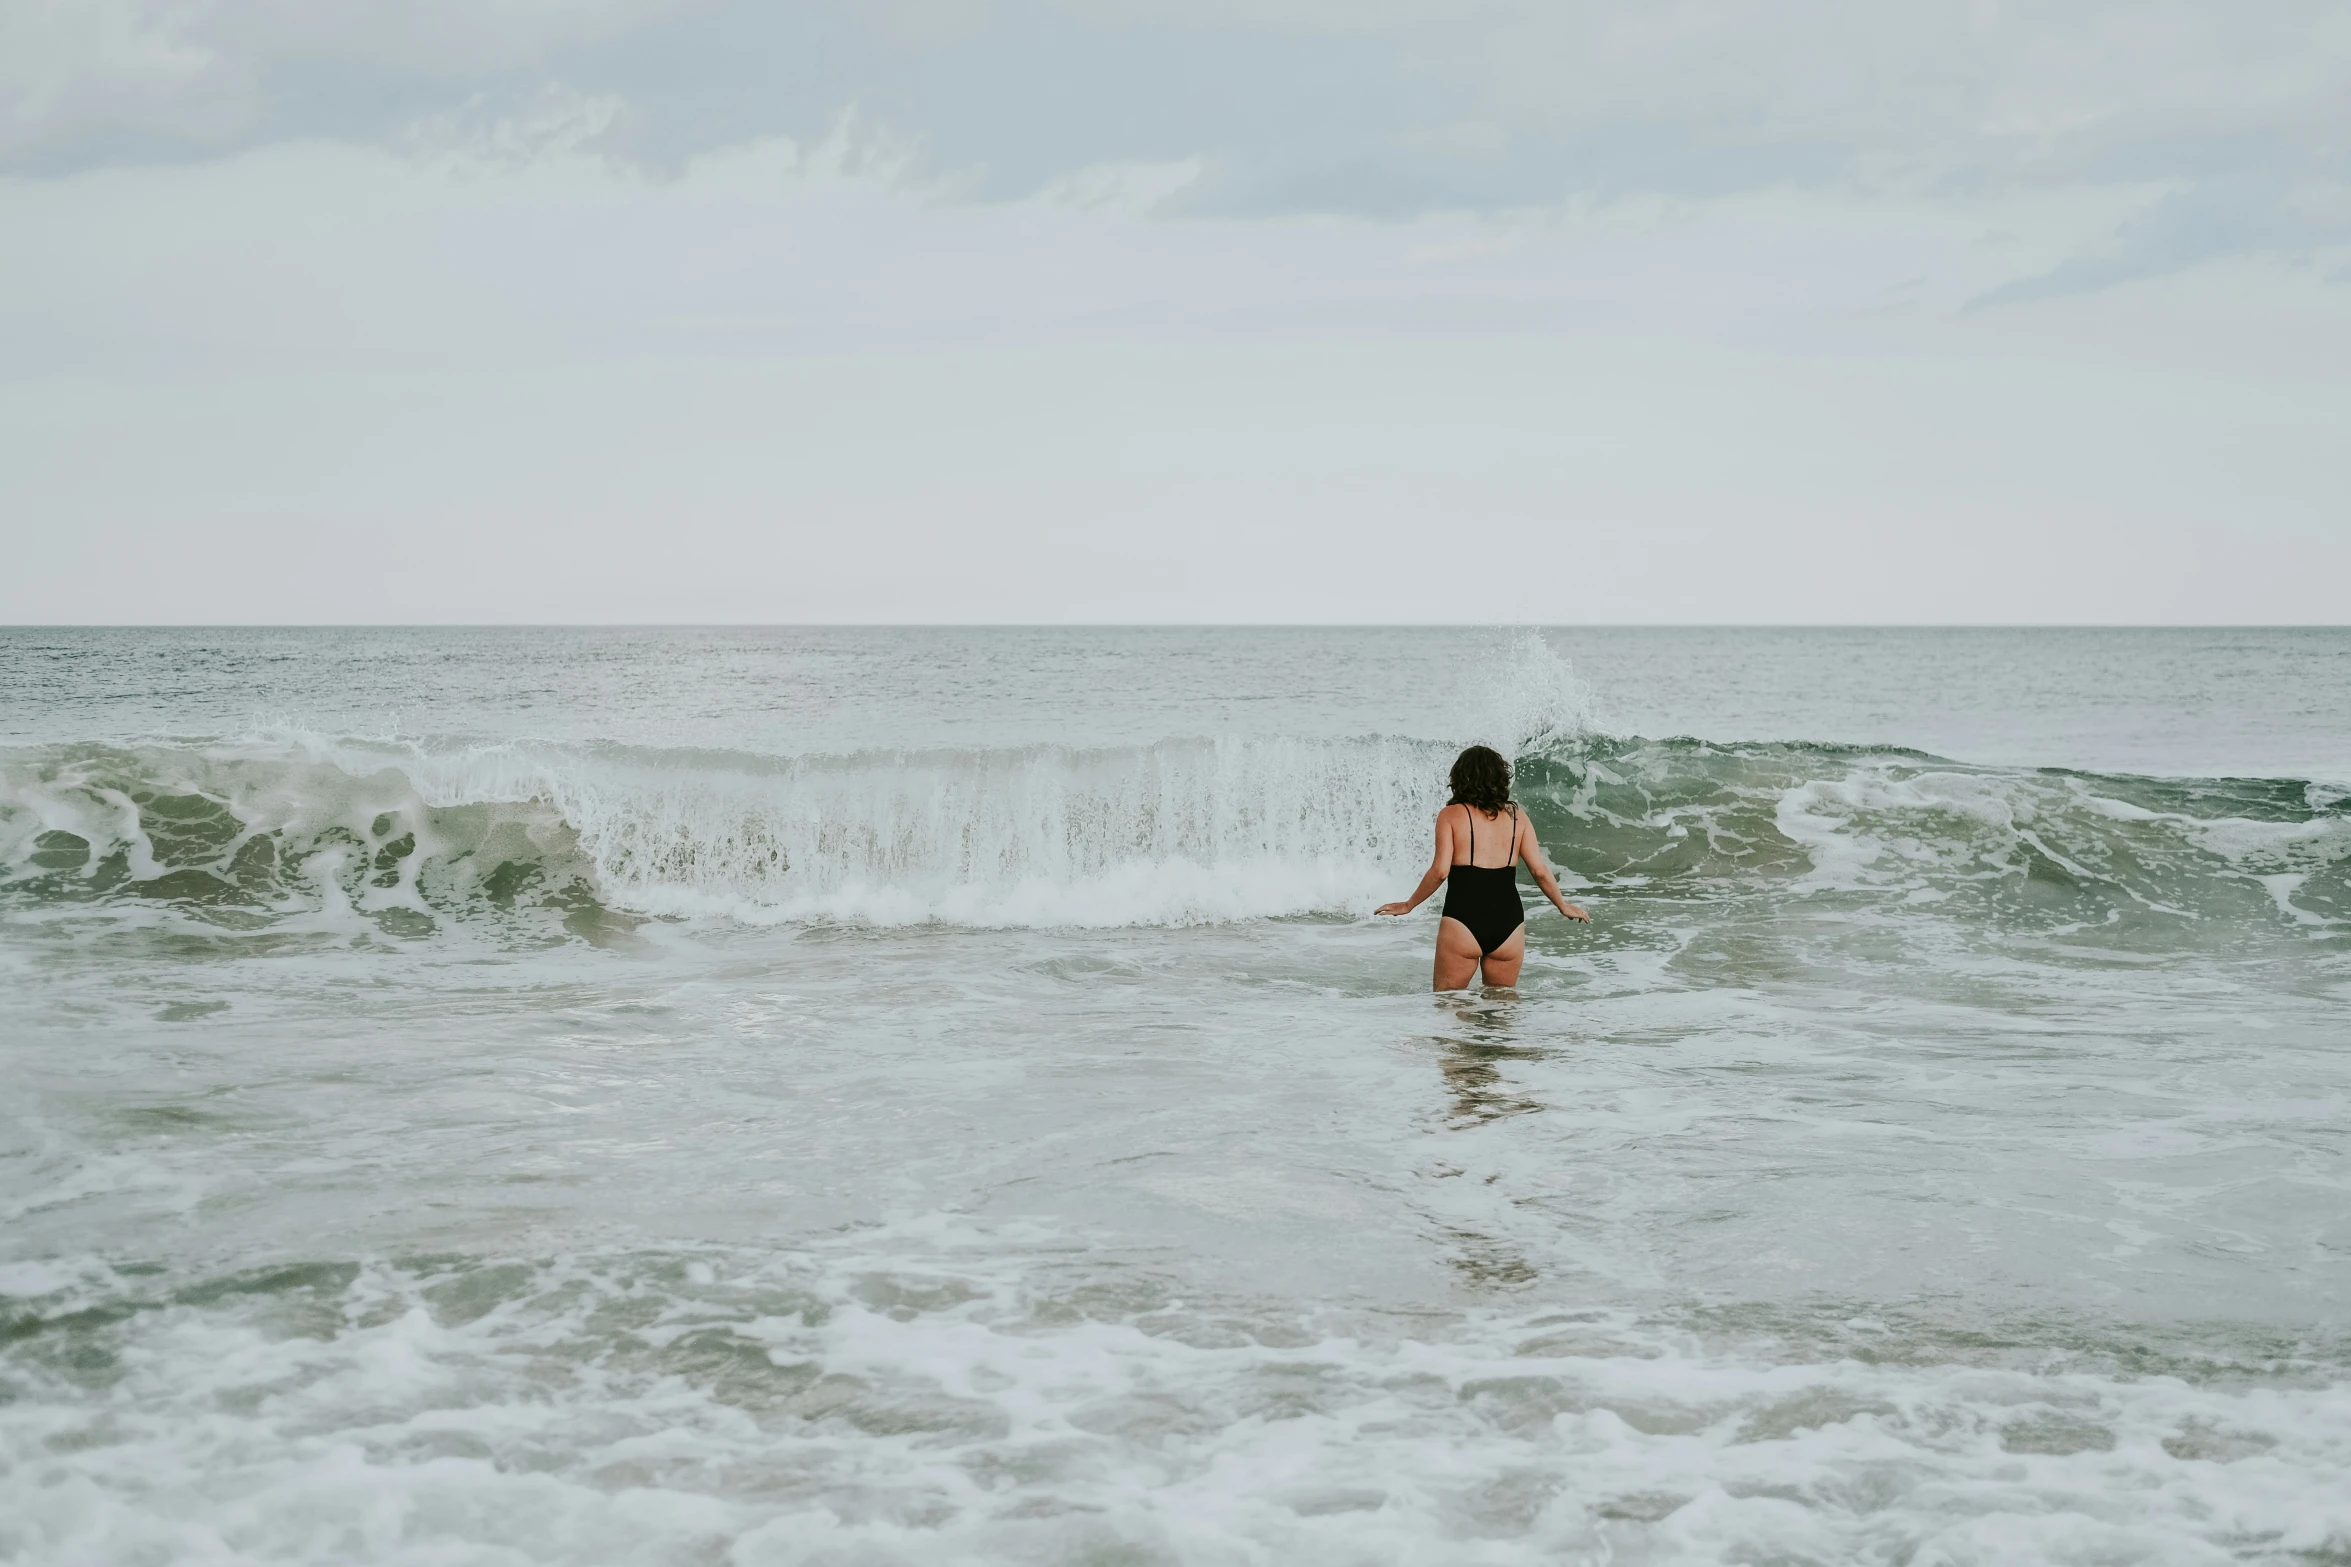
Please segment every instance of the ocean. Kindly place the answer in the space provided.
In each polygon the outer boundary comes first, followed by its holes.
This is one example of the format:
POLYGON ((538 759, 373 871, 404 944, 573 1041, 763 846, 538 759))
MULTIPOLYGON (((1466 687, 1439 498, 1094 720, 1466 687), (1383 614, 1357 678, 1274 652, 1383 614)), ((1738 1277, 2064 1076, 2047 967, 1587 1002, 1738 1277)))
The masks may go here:
POLYGON ((1058 629, 9 630, 0 633, 0 1550, 8 1563, 1431 1564, 2351 1563, 2351 630, 1058 629), (1454 751, 1482 740, 1516 758, 1517 789, 1588 928, 1530 898, 1528 965, 1515 991, 1429 994, 1435 902, 1400 922, 1370 917, 1422 870, 1454 751))

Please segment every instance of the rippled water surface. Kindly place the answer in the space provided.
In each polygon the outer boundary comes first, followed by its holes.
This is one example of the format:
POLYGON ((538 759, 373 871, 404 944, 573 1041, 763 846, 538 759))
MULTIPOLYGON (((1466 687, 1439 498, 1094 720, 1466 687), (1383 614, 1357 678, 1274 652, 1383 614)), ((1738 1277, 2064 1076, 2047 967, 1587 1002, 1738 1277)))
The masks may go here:
POLYGON ((31 1562, 1433 1563, 2329 1563, 2351 1546, 2351 632, 2061 631, 14 631, 0 645, 0 1559, 31 1562), (1370 919, 1423 865, 1446 764, 1471 739, 1513 751, 1520 797, 1593 926, 1535 916, 1517 991, 1430 997, 1432 917, 1370 919))

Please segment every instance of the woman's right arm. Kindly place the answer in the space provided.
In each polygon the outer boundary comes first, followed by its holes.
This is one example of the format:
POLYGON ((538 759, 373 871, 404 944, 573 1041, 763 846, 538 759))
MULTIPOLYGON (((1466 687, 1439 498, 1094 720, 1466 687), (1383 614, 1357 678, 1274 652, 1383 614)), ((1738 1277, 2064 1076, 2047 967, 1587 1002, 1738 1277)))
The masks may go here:
POLYGON ((1452 837, 1446 829, 1445 811, 1441 810, 1437 819, 1434 850, 1431 864, 1410 899, 1381 905, 1375 912, 1380 915, 1399 916, 1410 912, 1429 897, 1446 879, 1452 865, 1452 837))

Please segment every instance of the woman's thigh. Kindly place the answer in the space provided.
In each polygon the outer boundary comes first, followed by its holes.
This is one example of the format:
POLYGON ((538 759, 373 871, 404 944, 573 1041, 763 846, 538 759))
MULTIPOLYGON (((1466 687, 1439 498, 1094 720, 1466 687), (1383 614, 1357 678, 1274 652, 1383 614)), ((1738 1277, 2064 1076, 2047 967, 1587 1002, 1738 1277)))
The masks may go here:
POLYGON ((1466 926, 1456 919, 1444 916, 1439 922, 1434 962, 1433 989, 1439 991, 1464 989, 1475 981, 1480 965, 1480 954, 1477 942, 1466 926))
POLYGON ((1524 958, 1526 926, 1522 923, 1500 947, 1482 960, 1483 976, 1487 984, 1497 986, 1514 986, 1519 977, 1524 958))

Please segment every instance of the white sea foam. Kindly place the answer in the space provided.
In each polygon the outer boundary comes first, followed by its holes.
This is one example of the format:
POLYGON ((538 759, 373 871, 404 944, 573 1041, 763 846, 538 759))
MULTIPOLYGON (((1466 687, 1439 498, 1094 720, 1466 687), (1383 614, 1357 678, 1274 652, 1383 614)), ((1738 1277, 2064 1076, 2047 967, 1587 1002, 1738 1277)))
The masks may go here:
MULTIPOLYGON (((445 749, 293 731, 213 747, 40 753, 0 765, 0 872, 25 877, 44 867, 86 877, 110 854, 118 881, 154 883, 177 871, 218 877, 282 918, 430 923, 456 900, 560 897, 651 916, 1004 927, 1175 925, 1314 913, 1360 914, 1409 885, 1424 859, 1451 745, 1409 738, 1203 738, 1084 750, 1056 746, 781 756, 521 742, 445 749)), ((2038 861, 2150 908, 2189 909, 2220 876, 2311 875, 2351 856, 2351 817, 2326 813, 2289 821, 2209 812, 2176 786, 2180 809, 2151 809, 2064 777, 1936 764, 1898 754, 1648 746, 1594 750, 1586 698, 1538 640, 1508 690, 1526 698, 1491 725, 1525 759, 1520 794, 1572 874, 1641 878, 1679 842, 1725 874, 1751 870, 1774 836, 1807 858, 1787 892, 1890 890, 1936 898, 1960 886, 2017 877, 2038 861)))
POLYGON ((730 912, 779 919, 838 914, 895 923, 921 919, 980 924, 1176 923, 1345 907, 1370 900, 1421 850, 1438 797, 1428 746, 1370 739, 1362 742, 1204 741, 1091 753, 1054 750, 795 761, 755 773, 700 771, 684 778, 609 764, 549 773, 544 786, 619 900, 657 913, 730 912))
POLYGON ((1162 1298, 1074 1312, 1035 1257, 1048 1236, 987 1235, 935 1216, 784 1257, 720 1250, 258 1276, 223 1293, 134 1315, 113 1335, 123 1372, 101 1391, 38 1387, 0 1410, 0 1552, 42 1562, 261 1560, 584 1562, 675 1558, 802 1564, 1056 1561, 1490 1563, 1749 1561, 2282 1563, 2351 1546, 2351 1396, 2327 1382, 2260 1386, 1985 1363, 1910 1364, 1882 1324, 1849 1329, 1873 1359, 1801 1357, 1723 1344, 1617 1311, 1475 1314, 1411 1335, 1162 1298))
POLYGON ((2181 918, 2201 918, 2214 907, 2233 907, 2228 890, 2249 880, 2263 885, 2277 910, 2296 926, 2323 927, 2336 922, 2296 906, 2289 896, 2314 873, 2351 858, 2351 817, 2327 815, 2292 821, 2150 808, 2107 796, 2078 782, 2019 772, 1923 767, 1908 758, 1864 756, 1830 774, 1785 786, 1774 798, 1773 825, 1807 854, 1811 868, 1793 884, 1796 891, 1902 891, 1937 900, 1959 887, 1997 885, 2027 874, 2034 859, 2126 903, 2181 918))
POLYGON ((1915 877, 1924 868, 1950 875, 1982 874, 1988 850, 2016 842, 2020 823, 2033 819, 2033 806, 2011 779, 1963 773, 1907 770, 1901 777, 1883 763, 1868 763, 1832 777, 1814 779, 1787 789, 1777 800, 1775 822, 1781 832, 1807 850, 1814 865, 1799 887, 1850 888, 1915 877))
MULTIPOLYGON (((1196 741, 1094 751, 1055 749, 781 758, 600 752, 516 744, 446 754, 302 734, 214 752, 142 755, 146 788, 219 800, 235 818, 233 837, 205 845, 207 867, 226 866, 254 836, 277 833, 322 856, 307 880, 344 889, 364 913, 405 906, 426 914, 420 878, 465 857, 487 872, 498 854, 578 860, 605 903, 655 915, 726 915, 757 921, 845 918, 888 924, 1065 925, 1172 924, 1369 907, 1419 867, 1442 788, 1443 750, 1417 741, 1196 741), (362 862, 401 838, 412 839, 372 877, 362 862)), ((11 776, 3 855, 26 866, 42 833, 68 833, 125 856, 132 880, 151 880, 169 869, 107 756, 11 776)))
POLYGON ((1538 632, 1523 629, 1512 636, 1506 651, 1478 689, 1476 701, 1484 707, 1472 729, 1474 737, 1513 758, 1553 754, 1573 748, 1601 730, 1601 715, 1596 692, 1538 632))

